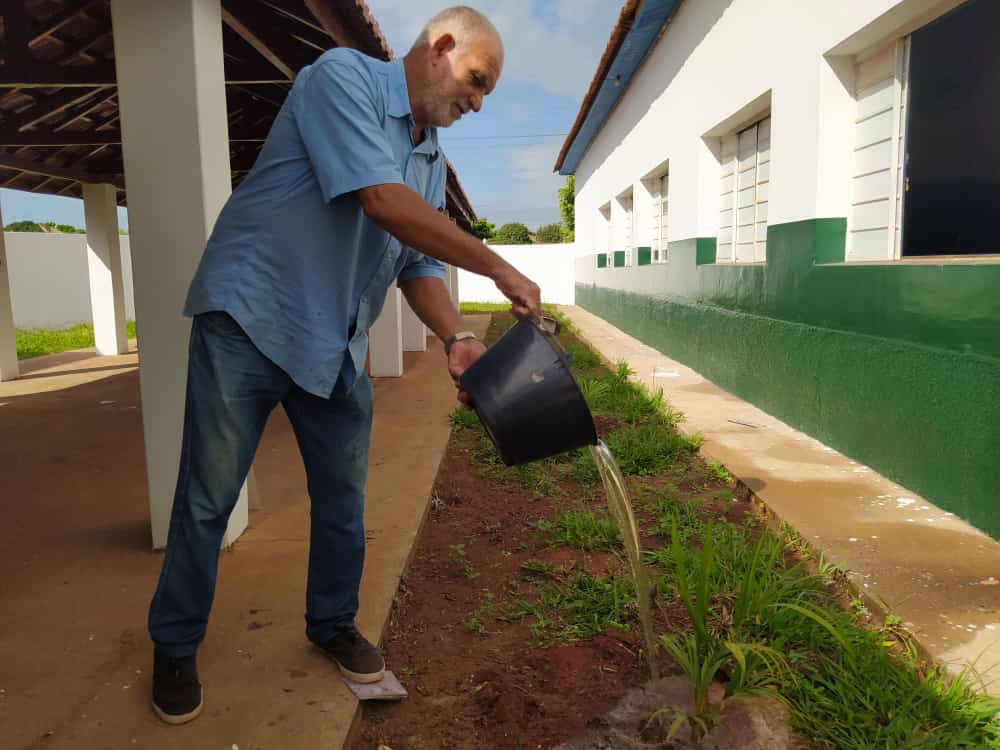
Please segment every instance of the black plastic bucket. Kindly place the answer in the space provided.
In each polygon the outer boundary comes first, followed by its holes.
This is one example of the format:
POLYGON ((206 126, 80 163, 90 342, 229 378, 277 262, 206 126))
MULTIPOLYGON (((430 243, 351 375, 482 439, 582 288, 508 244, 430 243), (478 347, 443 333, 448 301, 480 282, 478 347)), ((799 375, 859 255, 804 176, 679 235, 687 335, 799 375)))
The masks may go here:
POLYGON ((506 465, 523 464, 597 442, 596 431, 591 413, 570 371, 570 356, 560 348, 554 337, 535 322, 522 318, 510 329, 478 360, 461 375, 460 382, 506 465))

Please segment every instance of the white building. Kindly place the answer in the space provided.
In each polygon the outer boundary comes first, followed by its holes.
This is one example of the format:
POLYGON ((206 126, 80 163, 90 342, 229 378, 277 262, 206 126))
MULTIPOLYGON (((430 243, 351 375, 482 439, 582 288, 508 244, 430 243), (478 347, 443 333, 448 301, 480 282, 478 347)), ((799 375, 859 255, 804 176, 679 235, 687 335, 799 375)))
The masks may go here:
POLYGON ((576 243, 590 252, 577 262, 576 302, 774 414, 914 489, 997 536, 1000 532, 992 485, 1000 420, 1000 199, 1000 106, 1000 3, 995 0, 631 0, 626 3, 556 167, 576 177, 576 243))

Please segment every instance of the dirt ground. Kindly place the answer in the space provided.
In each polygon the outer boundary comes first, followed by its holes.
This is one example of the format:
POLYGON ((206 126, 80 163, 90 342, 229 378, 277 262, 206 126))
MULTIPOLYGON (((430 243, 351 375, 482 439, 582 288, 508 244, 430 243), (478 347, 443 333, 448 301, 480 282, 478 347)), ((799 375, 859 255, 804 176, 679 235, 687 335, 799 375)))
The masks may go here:
MULTIPOLYGON (((561 511, 580 509, 606 516, 606 503, 601 485, 587 485, 557 473, 542 486, 515 471, 483 461, 483 439, 475 429, 461 429, 454 433, 437 478, 432 506, 401 584, 383 643, 388 665, 409 690, 409 699, 393 704, 366 703, 347 747, 354 750, 433 748, 549 748, 574 737, 618 702, 627 691, 649 679, 635 607, 629 608, 624 622, 589 637, 556 644, 531 628, 532 617, 518 617, 519 602, 536 600, 542 586, 555 581, 567 581, 578 573, 627 578, 627 564, 620 554, 550 546, 534 524, 561 511)), ((640 527, 649 533, 654 527, 648 505, 659 484, 669 482, 682 500, 699 499, 703 510, 738 520, 749 510, 749 503, 735 498, 729 486, 711 474, 698 456, 691 456, 668 477, 633 479, 630 483, 640 527)), ((656 600, 654 632, 686 630, 687 620, 676 602, 656 600)), ((668 540, 651 533, 645 546, 663 546, 668 540)), ((598 432, 604 434, 616 425, 599 419, 598 432)), ((666 657, 661 658, 661 676, 673 671, 666 657)))

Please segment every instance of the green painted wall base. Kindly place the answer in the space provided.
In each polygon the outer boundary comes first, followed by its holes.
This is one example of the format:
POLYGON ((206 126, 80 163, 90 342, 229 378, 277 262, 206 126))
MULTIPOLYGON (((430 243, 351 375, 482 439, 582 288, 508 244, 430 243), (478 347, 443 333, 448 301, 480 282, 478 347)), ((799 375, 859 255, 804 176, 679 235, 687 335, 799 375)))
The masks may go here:
POLYGON ((1000 539, 1000 498, 995 473, 1000 461, 1000 265, 821 265, 838 259, 837 243, 842 240, 842 219, 820 220, 770 227, 766 266, 703 265, 709 249, 705 238, 670 243, 670 262, 664 266, 595 271, 589 282, 576 285, 577 304, 699 372, 717 384, 913 490, 1000 539), (632 290, 651 287, 649 273, 656 273, 655 293, 632 290))

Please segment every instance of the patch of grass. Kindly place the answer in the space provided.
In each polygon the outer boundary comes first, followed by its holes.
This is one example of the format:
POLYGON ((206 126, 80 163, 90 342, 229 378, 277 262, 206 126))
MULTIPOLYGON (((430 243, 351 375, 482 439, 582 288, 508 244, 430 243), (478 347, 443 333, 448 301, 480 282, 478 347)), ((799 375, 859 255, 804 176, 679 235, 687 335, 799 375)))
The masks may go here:
POLYGON ((614 455, 624 475, 655 475, 663 473, 672 466, 677 458, 695 452, 691 444, 670 425, 653 423, 633 427, 613 433, 607 438, 606 443, 614 455))
MULTIPOLYGON (((95 343, 93 326, 89 324, 81 324, 62 329, 39 329, 19 330, 15 332, 17 359, 24 359, 76 349, 93 347, 95 343)), ((135 321, 126 321, 127 334, 130 339, 136 337, 136 326, 135 321)))
POLYGON ((542 531, 548 544, 554 546, 577 547, 588 551, 599 550, 612 550, 620 548, 622 543, 620 531, 614 521, 604 518, 597 518, 590 512, 574 510, 559 512, 551 521, 541 520, 531 525, 542 531))
POLYGON ((590 371, 603 365, 598 355, 585 345, 577 342, 570 342, 565 345, 565 349, 569 354, 571 358, 571 367, 574 372, 579 372, 590 371))
POLYGON ((732 482, 733 478, 732 476, 723 464, 717 460, 713 459, 706 462, 709 475, 711 478, 721 482, 728 483, 732 482))
POLYGON ((582 448, 572 452, 572 462, 568 474, 581 484, 589 486, 597 484, 600 479, 599 472, 589 449, 582 448))
POLYGON ((463 429, 474 429, 484 433, 484 428, 477 414, 474 410, 463 406, 460 406, 450 413, 449 420, 452 428, 452 432, 458 432, 463 429))
POLYGON ((554 576, 554 566, 550 563, 535 558, 531 558, 521 563, 520 568, 523 574, 529 577, 549 578, 554 576))
POLYGON ((544 645, 569 642, 596 635, 611 627, 625 633, 629 631, 635 607, 635 591, 631 582, 620 576, 601 577, 579 574, 570 581, 542 588, 537 602, 520 600, 512 614, 513 618, 531 618, 529 625, 538 640, 544 645))
POLYGON ((477 578, 480 574, 475 570, 467 557, 464 544, 453 544, 449 546, 449 559, 459 573, 470 580, 477 578))
POLYGON ((488 631, 483 621, 485 617, 492 616, 495 610, 494 597, 492 593, 488 591, 483 591, 481 597, 479 607, 471 613, 468 619, 463 623, 466 629, 473 633, 480 635, 486 635, 488 631))

